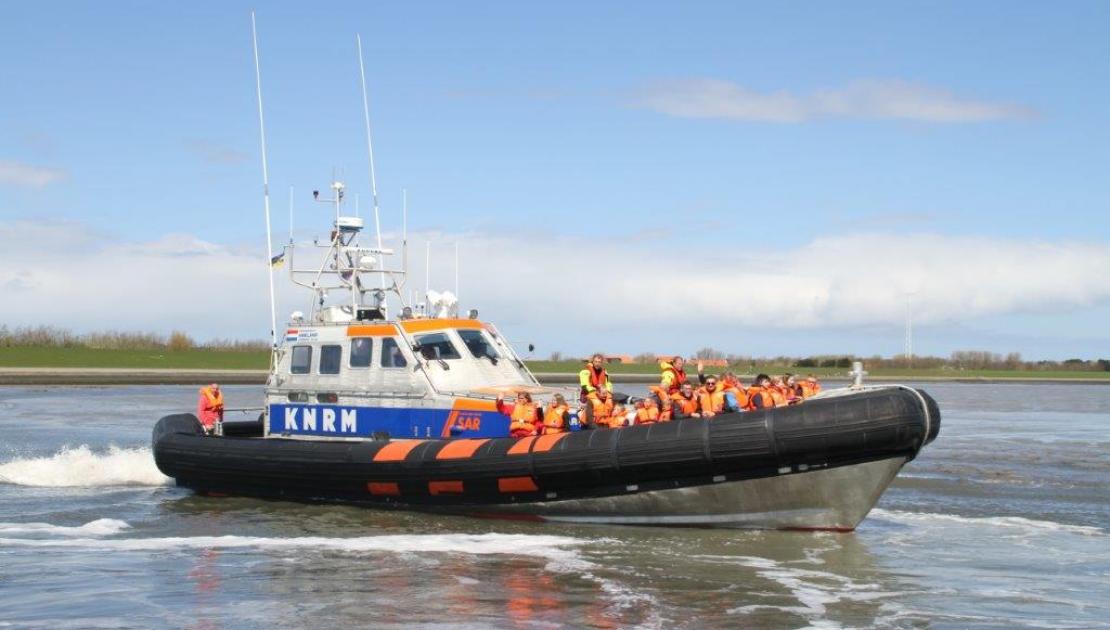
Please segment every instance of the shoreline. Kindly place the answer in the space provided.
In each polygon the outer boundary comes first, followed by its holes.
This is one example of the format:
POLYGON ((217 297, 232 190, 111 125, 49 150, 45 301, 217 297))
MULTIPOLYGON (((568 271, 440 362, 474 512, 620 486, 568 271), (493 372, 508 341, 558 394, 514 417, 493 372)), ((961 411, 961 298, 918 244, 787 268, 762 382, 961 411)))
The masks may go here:
MULTIPOLYGON (((18 368, 2 367, 0 371, 0 386, 27 385, 100 385, 104 386, 147 385, 199 385, 214 382, 232 385, 263 385, 269 372, 261 370, 127 368, 18 368)), ((1110 379, 1102 378, 1006 377, 950 376, 867 376, 864 383, 935 382, 977 384, 997 384, 1001 383, 1028 384, 1044 383, 1110 385, 1110 379)), ((609 374, 615 384, 655 384, 659 378, 657 374, 609 374)), ((543 384, 560 385, 577 384, 578 376, 574 373, 536 373, 535 377, 543 384)), ((834 383, 846 383, 851 380, 845 376, 822 377, 821 382, 834 383)), ((754 375, 740 375, 741 379, 749 382, 754 375)))

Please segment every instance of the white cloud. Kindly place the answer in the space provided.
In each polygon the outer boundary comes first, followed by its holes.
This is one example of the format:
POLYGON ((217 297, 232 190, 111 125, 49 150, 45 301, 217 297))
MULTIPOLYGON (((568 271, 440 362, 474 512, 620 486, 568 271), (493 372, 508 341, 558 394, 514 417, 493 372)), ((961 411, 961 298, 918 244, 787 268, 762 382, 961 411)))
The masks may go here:
MULTIPOLYGON (((960 322, 980 317, 1021 312, 1065 313, 1110 300, 1110 246, 1105 244, 923 235, 859 234, 821 238, 788 251, 750 250, 725 253, 700 265, 683 257, 681 265, 657 252, 674 251, 673 237, 653 243, 605 243, 583 257, 581 241, 555 238, 529 239, 474 234, 435 236, 440 243, 461 239, 463 307, 477 306, 494 321, 526 322, 533 331, 579 331, 583 336, 602 328, 633 327, 660 341, 677 330, 701 326, 707 331, 762 327, 797 330, 898 323, 903 317, 907 292, 912 292, 916 323, 960 322)), ((5 300, 0 322, 16 325, 45 323, 80 329, 186 330, 199 337, 265 338, 269 320, 264 255, 209 243, 187 235, 172 235, 149 243, 123 244, 101 239, 93 248, 78 233, 67 238, 84 246, 59 253, 43 247, 27 248, 18 243, 50 244, 59 232, 29 223, 0 223, 0 292, 5 300)), ((292 287, 278 274, 280 314, 307 307, 307 292, 292 287)), ((452 284, 450 265, 437 264, 436 276, 452 284)), ((413 277, 423 279, 423 269, 414 265, 413 277)), ((410 235, 411 242, 419 243, 422 235, 410 235)))
POLYGON ((737 120, 759 122, 794 123, 824 118, 884 119, 942 123, 960 123, 1029 118, 1034 112, 1030 109, 1019 105, 981 101, 960 97, 945 89, 899 80, 861 80, 852 82, 841 88, 820 90, 811 94, 794 94, 783 91, 768 93, 757 92, 727 80, 700 78, 657 82, 640 91, 632 100, 633 105, 676 117, 737 120))
POLYGON ((36 188, 41 188, 58 181, 64 180, 67 176, 66 170, 29 165, 9 160, 0 160, 0 184, 36 188))

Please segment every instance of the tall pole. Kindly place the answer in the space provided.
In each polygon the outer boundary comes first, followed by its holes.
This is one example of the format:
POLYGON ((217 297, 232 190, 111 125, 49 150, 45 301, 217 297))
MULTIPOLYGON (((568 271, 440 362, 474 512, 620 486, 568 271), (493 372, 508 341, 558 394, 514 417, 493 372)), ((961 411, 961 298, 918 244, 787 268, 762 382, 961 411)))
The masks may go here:
POLYGON ((904 353, 907 360, 908 367, 912 367, 913 355, 913 348, 912 309, 911 300, 913 293, 907 293, 905 307, 905 346, 904 353))
POLYGON ((266 138, 264 126, 263 105, 261 87, 260 70, 255 13, 251 11, 252 40, 256 74, 256 87, 260 128, 261 148, 261 155, 263 178, 264 206, 266 233, 266 266, 268 278, 271 316, 271 333, 272 349, 276 349, 276 311, 272 261, 273 257, 271 239, 270 204, 268 186, 268 173, 266 143, 266 138))
MULTIPOLYGON (((408 272, 408 256, 407 233, 407 189, 402 188, 402 269, 403 271, 401 288, 407 284, 408 272)), ((415 303, 411 303, 410 306, 415 307, 415 303)))
MULTIPOLYGON (((372 137, 369 117, 368 102, 361 39, 360 35, 356 34, 356 39, 358 51, 363 104, 364 108, 364 120, 368 147, 369 167, 373 207, 378 249, 383 251, 382 235, 380 225, 380 217, 372 143, 372 137)), ((386 285, 384 273, 379 273, 381 287, 384 291, 386 285)), ((387 311, 383 295, 383 309, 387 311)), ((380 251, 378 256, 384 256, 380 251)))
POLYGON ((294 234, 294 223, 293 219, 294 213, 294 187, 290 185, 289 196, 289 242, 292 244, 294 240, 293 232, 294 234))
POLYGON ((459 244, 456 240, 454 250, 455 258, 455 294, 457 300, 459 297, 459 244))

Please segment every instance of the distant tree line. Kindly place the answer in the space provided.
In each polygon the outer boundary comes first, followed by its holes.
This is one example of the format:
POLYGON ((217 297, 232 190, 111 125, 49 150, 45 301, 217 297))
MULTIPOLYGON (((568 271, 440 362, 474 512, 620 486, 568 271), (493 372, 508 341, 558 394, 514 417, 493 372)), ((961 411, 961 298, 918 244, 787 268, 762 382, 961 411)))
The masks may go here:
MULTIPOLYGON (((1110 371, 1110 359, 1087 360, 1074 358, 1061 361, 1049 360, 1026 361, 1016 352, 1001 354, 987 351, 965 350, 954 351, 948 358, 929 356, 914 356, 896 355, 892 357, 845 355, 817 355, 800 358, 782 355, 770 357, 759 357, 725 353, 710 347, 703 347, 692 355, 693 360, 726 360, 731 368, 740 369, 755 367, 787 369, 826 368, 849 369, 854 361, 862 361, 866 366, 874 368, 907 369, 986 370, 1049 371, 1110 371)), ((652 363, 657 355, 653 353, 643 353, 633 356, 636 363, 652 363)), ((557 361, 565 358, 562 352, 552 352, 551 361, 557 361)))
POLYGON ((79 333, 53 326, 18 327, 10 329, 5 325, 0 325, 0 348, 21 347, 83 348, 117 350, 142 350, 185 351, 195 349, 234 351, 267 351, 270 346, 266 340, 245 341, 224 339, 216 339, 198 343, 187 333, 180 331, 172 331, 167 335, 150 332, 122 332, 118 331, 79 333))

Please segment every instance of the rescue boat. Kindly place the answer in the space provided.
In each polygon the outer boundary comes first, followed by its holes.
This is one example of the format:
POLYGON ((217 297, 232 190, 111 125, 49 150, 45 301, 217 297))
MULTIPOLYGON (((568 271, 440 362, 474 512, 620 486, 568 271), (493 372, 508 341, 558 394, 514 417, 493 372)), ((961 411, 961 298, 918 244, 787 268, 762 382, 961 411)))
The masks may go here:
POLYGON ((302 244, 291 243, 266 263, 285 262, 292 282, 312 292, 308 313, 293 312, 282 336, 276 334, 263 405, 257 420, 219 423, 211 433, 190 412, 162 417, 153 428, 153 453, 157 467, 183 487, 208 496, 238 495, 298 501, 331 502, 533 520, 617 524, 851 530, 859 524, 904 465, 938 434, 941 416, 934 400, 924 391, 904 386, 865 387, 858 379, 853 387, 825 391, 798 405, 610 429, 578 430, 519 438, 510 437, 509 418, 497 411, 497 394, 527 390, 541 402, 556 391, 542 386, 498 329, 472 309, 462 316, 454 294, 429 291, 418 301, 407 287, 407 238, 402 238, 401 269, 386 267, 395 251, 383 247, 379 229, 375 247, 362 246, 363 219, 345 214, 345 185, 333 182, 331 199, 313 198, 335 205, 329 238, 302 244))
POLYGON ((825 391, 799 405, 611 429, 583 430, 514 439, 509 436, 509 419, 495 408, 497 392, 530 391, 539 399, 556 391, 542 386, 497 328, 472 311, 462 318, 451 295, 434 293, 420 305, 404 302, 403 270, 385 271, 378 261, 393 251, 358 245, 362 219, 340 215, 343 185, 333 184, 337 206, 330 241, 307 245, 323 253, 304 266, 292 243, 283 251, 292 281, 313 291, 309 314, 294 313, 274 353, 259 419, 222 424, 209 436, 193 413, 162 417, 153 430, 153 452, 158 468, 182 486, 207 495, 239 495, 303 501, 325 501, 525 519, 595 523, 852 530, 863 519, 895 476, 939 432, 940 414, 935 401, 923 391, 905 386, 856 386, 825 391), (385 290, 361 279, 368 273, 389 279, 385 290), (391 317, 387 295, 400 303, 400 313, 391 317), (335 295, 346 293, 345 301, 329 302, 335 295))

